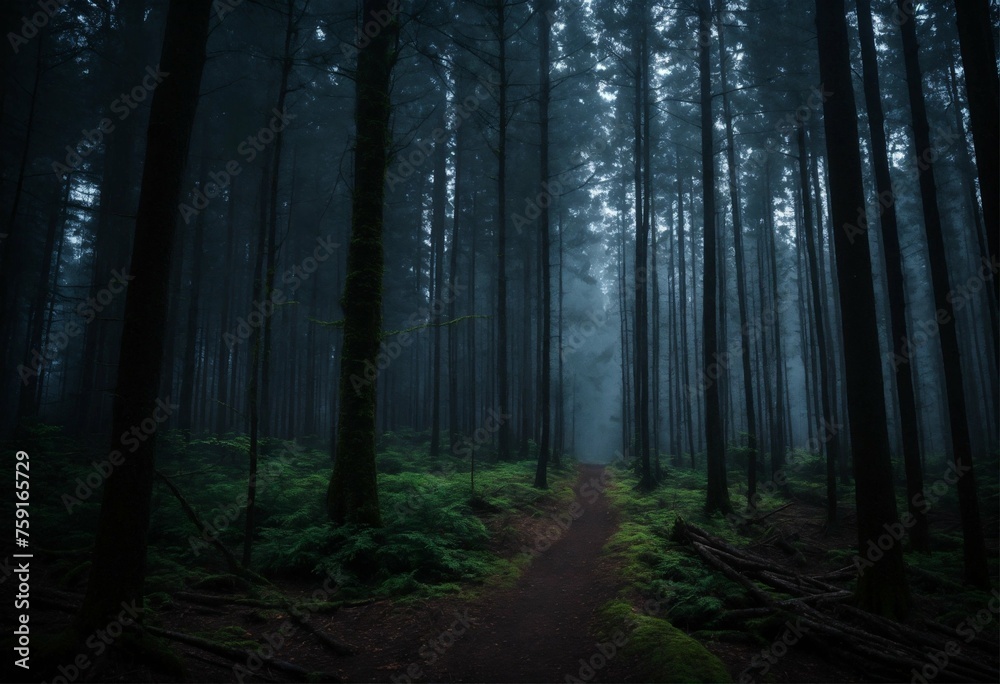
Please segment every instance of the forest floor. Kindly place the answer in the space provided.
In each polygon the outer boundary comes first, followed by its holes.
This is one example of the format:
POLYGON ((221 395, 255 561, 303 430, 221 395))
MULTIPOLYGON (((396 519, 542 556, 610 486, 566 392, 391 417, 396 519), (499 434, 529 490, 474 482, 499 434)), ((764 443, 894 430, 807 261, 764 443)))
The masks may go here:
POLYGON ((580 658, 588 659, 595 651, 593 625, 597 608, 613 598, 617 587, 614 570, 601 550, 617 527, 606 497, 593 488, 580 493, 580 486, 601 479, 602 467, 582 465, 574 504, 552 514, 556 519, 526 521, 537 554, 513 587, 493 589, 468 602, 443 601, 407 609, 409 619, 389 605, 359 611, 342 627, 362 650, 343 670, 344 679, 351 681, 425 681, 564 682, 567 674, 577 674, 580 658), (550 547, 545 541, 556 536, 550 547))
MULTIPOLYGON (((534 558, 512 586, 487 586, 474 590, 474 596, 459 595, 409 601, 382 600, 341 609, 332 616, 317 616, 321 628, 356 649, 355 656, 335 656, 315 639, 297 629, 274 653, 274 657, 351 682, 645 682, 638 655, 618 652, 609 658, 595 658, 601 643, 608 654, 607 642, 601 635, 599 608, 619 597, 642 603, 621 575, 620 561, 604 549, 619 525, 605 490, 610 471, 601 466, 580 464, 574 503, 551 501, 548 517, 525 516, 515 520, 518 539, 530 541, 520 548, 535 548, 534 558), (587 669, 587 664, 604 662, 602 667, 587 669)), ((262 623, 258 611, 246 610, 236 616, 231 609, 213 615, 200 606, 187 606, 187 610, 172 611, 169 628, 186 632, 209 633, 242 623, 247 638, 263 643, 276 642, 282 615, 262 623)), ((835 664, 806 648, 792 649, 772 668, 764 681, 787 682, 814 681, 842 682, 865 681, 849 663, 835 664)), ((173 646, 186 657, 189 681, 285 681, 287 676, 266 665, 258 670, 248 660, 246 669, 180 644, 173 646)), ((705 645, 736 681, 761 650, 748 644, 709 640, 705 645)), ((803 508, 779 512, 786 525, 806 533, 814 525, 809 513, 816 513, 817 534, 823 511, 803 508)), ((826 539, 827 546, 851 545, 849 529, 826 539)), ((315 587, 304 585, 298 588, 283 586, 289 596, 305 598, 315 587)))
MULTIPOLYGON (((664 527, 682 507, 683 488, 636 498, 630 481, 603 466, 579 465, 574 493, 544 498, 538 508, 507 511, 491 530, 497 554, 521 559, 519 573, 462 586, 460 591, 423 598, 363 599, 308 611, 308 624, 352 648, 354 655, 339 655, 310 632, 294 624, 286 609, 238 602, 238 587, 173 594, 171 608, 159 613, 157 624, 175 634, 197 635, 247 653, 246 659, 207 652, 204 648, 171 641, 170 646, 185 664, 183 677, 163 666, 102 662, 99 667, 91 646, 87 668, 59 671, 66 681, 128 681, 265 682, 302 680, 360 682, 602 682, 690 681, 666 668, 650 676, 651 653, 677 653, 680 661, 699 661, 701 654, 687 655, 671 641, 654 642, 651 650, 612 649, 607 606, 617 603, 638 614, 649 605, 650 585, 640 581, 632 558, 638 558, 662 585, 666 568, 669 586, 690 571, 689 595, 662 601, 671 624, 690 634, 719 661, 732 681, 803 682, 858 682, 871 680, 848 659, 829 658, 807 640, 793 645, 763 669, 761 642, 777 636, 760 627, 761 637, 748 638, 749 627, 725 630, 713 625, 712 616, 696 618, 683 610, 701 599, 727 601, 716 573, 696 556, 659 537, 639 536, 664 527), (643 511, 651 511, 657 522, 636 528, 643 511), (257 654, 274 660, 262 663, 257 654)), ((853 513, 846 506, 838 528, 827 530, 821 504, 804 496, 770 511, 767 528, 737 543, 773 566, 808 575, 842 568, 845 560, 831 551, 854 548, 856 536, 853 513)), ((321 580, 273 580, 287 598, 305 606, 321 587, 321 580)), ((57 630, 66 623, 66 609, 58 610, 50 603, 33 614, 32 622, 41 632, 57 630)), ((949 609, 949 597, 924 586, 918 611, 934 617, 949 609)), ((957 534, 958 520, 943 514, 934 521, 943 533, 957 534)), ((641 642, 640 629, 625 629, 624 641, 641 642)), ((996 616, 991 614, 990 633, 995 632, 996 616)), ((737 584, 730 589, 743 596, 737 584)))
MULTIPOLYGON (((346 682, 565 682, 567 675, 578 676, 581 658, 588 661, 596 651, 595 623, 598 608, 614 598, 621 584, 611 559, 601 552, 616 528, 616 521, 600 483, 604 467, 581 464, 574 503, 553 502, 549 518, 525 517, 516 521, 519 538, 533 541, 524 547, 535 549, 534 558, 512 586, 489 586, 470 599, 457 596, 407 602, 381 601, 343 609, 323 621, 327 631, 355 647, 357 654, 346 658, 333 656, 322 646, 305 635, 295 635, 276 656, 318 671, 335 673, 346 682)), ((213 619, 208 616, 178 615, 176 629, 192 631, 192 619, 200 623, 196 631, 209 631, 233 622, 232 613, 213 619)), ((615 658, 590 681, 630 681, 628 659, 615 658)), ((192 662, 189 675, 195 682, 235 678, 231 663, 225 672, 192 662)), ((251 628, 257 638, 266 639, 267 629, 251 628)))

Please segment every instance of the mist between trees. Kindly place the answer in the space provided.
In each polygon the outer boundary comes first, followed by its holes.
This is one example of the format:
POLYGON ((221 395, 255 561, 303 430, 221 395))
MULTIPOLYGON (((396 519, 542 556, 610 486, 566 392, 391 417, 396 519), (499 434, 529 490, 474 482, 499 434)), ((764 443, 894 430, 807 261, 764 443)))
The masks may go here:
MULTIPOLYGON (((403 594, 481 578, 506 549, 536 549, 542 538, 509 544, 524 516, 537 516, 571 464, 601 464, 658 509, 684 509, 696 482, 700 515, 724 534, 754 536, 790 505, 831 559, 856 559, 851 605, 887 620, 905 620, 921 602, 921 573, 948 567, 970 591, 986 592, 995 580, 997 457, 999 447, 1000 100, 995 47, 998 8, 984 0, 932 3, 856 0, 525 1, 297 0, 12 0, 3 4, 0 265, 0 434, 13 450, 59 453, 45 464, 48 531, 72 513, 72 538, 93 558, 69 576, 80 593, 71 629, 86 636, 143 596, 148 556, 181 570, 219 554, 229 573, 253 585, 287 568, 273 558, 280 534, 289 531, 288 567, 316 574, 335 563, 403 594), (493 484, 523 466, 538 500, 493 484), (434 577, 408 566, 417 538, 434 577)), ((759 677, 795 665, 783 661, 734 669, 735 676, 759 677)), ((426 675, 419 657, 399 671, 414 681, 426 675)), ((956 653, 951 672, 984 674, 956 653)), ((802 631, 794 647, 820 648, 821 638, 802 631)), ((913 671, 929 681, 944 664, 913 671)), ((563 533, 578 514, 554 517, 563 533)), ((815 603, 840 602, 843 587, 815 603)))

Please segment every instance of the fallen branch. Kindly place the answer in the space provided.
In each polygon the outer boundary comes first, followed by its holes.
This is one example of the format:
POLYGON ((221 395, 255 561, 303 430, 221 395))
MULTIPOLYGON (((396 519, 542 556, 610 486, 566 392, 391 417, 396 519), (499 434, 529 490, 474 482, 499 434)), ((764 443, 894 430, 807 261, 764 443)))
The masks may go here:
POLYGON ((763 520, 797 503, 793 501, 788 503, 787 503, 768 513, 763 515, 747 519, 747 524, 760 524, 763 520))
MULTIPOLYGON (((313 673, 300 666, 257 652, 246 649, 238 649, 199 637, 155 627, 145 627, 152 634, 197 648, 224 657, 237 663, 245 663, 249 666, 249 659, 255 657, 269 667, 294 677, 299 681, 309 681, 313 673)), ((331 673, 322 673, 324 681, 340 682, 339 678, 331 673)))
MULTIPOLYGON (((308 616, 303 617, 301 608, 296 605, 290 600, 265 578, 244 567, 221 541, 214 537, 209 540, 224 556, 232 574, 245 578, 262 586, 273 593, 278 601, 281 608, 287 612, 293 621, 315 637, 334 652, 340 655, 353 655, 355 651, 352 647, 334 638, 321 629, 315 627, 308 622, 308 616)), ((165 476, 157 470, 157 474, 163 481, 181 504, 190 521, 200 530, 205 529, 197 514, 176 486, 165 476)))
MULTIPOLYGON (((208 528, 202 522, 197 514, 176 485, 168 477, 157 469, 156 474, 176 498, 189 519, 201 533, 208 528)), ((238 561, 233 554, 216 536, 201 535, 222 554, 232 574, 250 579, 246 570, 238 561)))
MULTIPOLYGON (((759 607, 730 612, 726 619, 748 619, 779 611, 792 616, 804 627, 805 638, 823 652, 838 660, 851 659, 871 679, 895 680, 915 669, 919 672, 929 662, 927 653, 947 650, 945 640, 930 633, 861 610, 845 602, 853 593, 825 580, 852 579, 853 568, 849 567, 816 576, 801 575, 733 546, 678 518, 672 534, 674 540, 687 544, 709 566, 743 587, 759 607), (793 596, 787 599, 777 599, 768 589, 793 596)), ((951 656, 939 676, 942 681, 1000 681, 1000 672, 991 664, 995 659, 996 647, 980 637, 974 645, 990 654, 989 659, 963 652, 951 656)), ((954 629, 928 621, 926 626, 954 637, 954 629)))

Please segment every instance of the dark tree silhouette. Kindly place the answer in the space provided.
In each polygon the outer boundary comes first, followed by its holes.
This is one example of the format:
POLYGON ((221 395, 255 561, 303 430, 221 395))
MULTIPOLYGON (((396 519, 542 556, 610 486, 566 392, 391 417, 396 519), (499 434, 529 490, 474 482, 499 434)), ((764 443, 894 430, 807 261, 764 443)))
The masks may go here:
MULTIPOLYGON (((958 477, 957 488, 962 526, 965 581, 984 590, 989 588, 989 573, 972 460, 972 447, 969 429, 957 327, 934 171, 930 133, 919 62, 915 16, 904 15, 907 19, 900 24, 916 154, 919 164, 919 185, 934 293, 935 313, 944 365, 945 386, 953 456, 958 477)), ((896 0, 900 11, 905 12, 903 0, 896 0)))
MULTIPOLYGON (((156 90, 151 103, 146 152, 130 270, 134 278, 128 287, 112 425, 112 450, 120 454, 125 451, 122 436, 164 416, 163 400, 157 398, 163 357, 171 256, 183 179, 205 58, 211 0, 170 0, 161 59, 161 69, 170 74, 156 90)), ((155 431, 128 454, 106 479, 90 575, 85 597, 74 624, 83 633, 105 624, 122 610, 122 602, 142 602, 152 485, 155 469, 155 431)))
POLYGON ((706 511, 733 512, 728 490, 726 471, 725 442, 720 413, 720 391, 715 372, 718 362, 718 320, 717 245, 715 199, 714 120, 712 113, 711 70, 711 46, 712 14, 709 0, 701 0, 699 8, 699 55, 701 102, 702 175, 704 231, 703 356, 702 380, 705 384, 705 430, 707 449, 708 481, 706 511))
MULTIPOLYGON (((340 394, 336 457, 327 497, 328 512, 335 523, 357 523, 372 526, 381 525, 375 460, 376 380, 365 381, 366 364, 377 356, 382 337, 382 283, 384 263, 383 238, 383 206, 389 142, 390 80, 397 53, 398 18, 393 18, 359 50, 356 80, 355 120, 357 129, 355 152, 351 231, 346 282, 341 304, 344 314, 344 336, 341 363, 340 394)), ((365 0, 361 25, 390 13, 389 0, 365 0)))
MULTIPOLYGON (((897 510, 893 487, 884 398, 882 391, 873 392, 870 388, 883 386, 870 251, 867 236, 849 236, 845 229, 855 220, 859 207, 865 207, 856 107, 853 90, 844 0, 816 0, 816 18, 821 78, 825 89, 831 93, 824 105, 824 125, 826 135, 832 221, 846 362, 845 377, 849 412, 858 523, 859 554, 865 558, 869 542, 884 534, 884 525, 897 522, 897 510)), ((857 600, 862 607, 876 613, 901 617, 909 610, 909 601, 901 546, 895 543, 875 562, 862 568, 857 587, 857 600)))

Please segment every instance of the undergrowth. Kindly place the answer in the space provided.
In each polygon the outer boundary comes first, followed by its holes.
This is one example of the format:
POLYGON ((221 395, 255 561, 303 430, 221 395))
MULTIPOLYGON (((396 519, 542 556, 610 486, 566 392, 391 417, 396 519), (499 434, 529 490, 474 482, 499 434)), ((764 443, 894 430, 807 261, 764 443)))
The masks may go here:
MULTIPOLYGON (((679 517, 740 548, 773 530, 771 525, 745 530, 718 513, 708 516, 704 511, 707 480, 705 473, 665 466, 661 484, 651 492, 640 492, 634 469, 617 467, 617 485, 608 491, 612 502, 620 512, 621 525, 607 547, 617 558, 631 590, 644 598, 667 596, 669 622, 700 638, 745 641, 764 646, 782 623, 780 616, 744 619, 738 625, 726 618, 726 611, 752 607, 744 589, 707 566, 687 548, 670 539, 674 521, 679 517)), ((919 598, 919 615, 954 626, 973 626, 989 638, 997 639, 998 624, 995 613, 985 617, 997 603, 996 595, 962 585, 962 540, 958 518, 957 490, 928 477, 924 490, 933 505, 930 515, 933 554, 915 553, 903 542, 910 591, 919 598)), ((773 479, 760 477, 757 510, 766 514, 795 499, 801 505, 825 505, 824 458, 804 451, 789 451, 783 487, 777 487, 773 479)), ((982 458, 977 467, 977 482, 988 538, 996 539, 998 499, 997 458, 995 454, 982 458)), ((747 515, 746 476, 736 459, 746 455, 736 448, 730 454, 730 497, 737 517, 747 515)), ((853 544, 847 548, 833 546, 819 554, 829 570, 851 566, 858 552, 853 544)), ((839 485, 838 496, 843 514, 852 515, 855 498, 854 485, 839 485)), ((898 511, 906 512, 905 486, 897 481, 898 511)), ((947 462, 935 460, 941 464, 927 468, 930 473, 947 470, 947 462)), ((997 558, 990 558, 991 576, 997 577, 997 558)), ((844 588, 853 589, 853 582, 844 582, 844 588)))
MULTIPOLYGON (((475 482, 471 481, 469 459, 447 455, 431 459, 425 434, 389 433, 380 438, 378 461, 383 528, 336 527, 327 521, 325 500, 332 464, 322 445, 262 440, 259 460, 252 570, 274 579, 281 579, 310 590, 335 587, 337 599, 392 596, 424 597, 514 577, 525 562, 512 543, 497 543, 507 535, 516 536, 512 521, 521 516, 543 515, 546 506, 570 494, 576 473, 570 462, 550 471, 549 490, 532 488, 535 461, 497 463, 486 447, 476 451, 475 482)), ((196 529, 172 493, 158 479, 153 494, 146 590, 153 608, 169 608, 172 593, 181 590, 247 592, 251 588, 231 574, 211 540, 218 539, 239 558, 244 538, 248 439, 242 435, 212 435, 185 440, 179 432, 158 434, 158 470, 176 485, 203 523, 196 529)), ((100 446, 68 438, 59 428, 39 424, 31 431, 29 449, 45 458, 32 458, 32 487, 47 494, 33 498, 32 538, 45 555, 54 584, 78 591, 86 580, 101 496, 100 463, 108 458, 100 446)))

